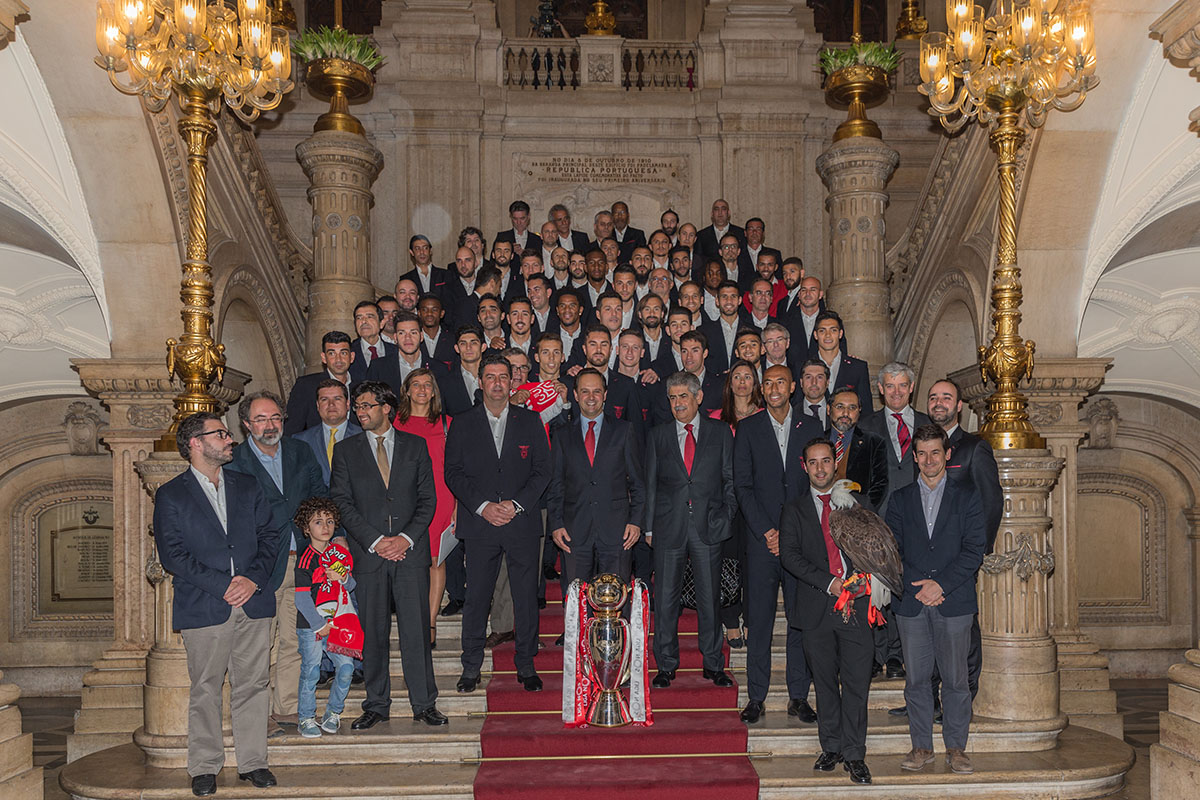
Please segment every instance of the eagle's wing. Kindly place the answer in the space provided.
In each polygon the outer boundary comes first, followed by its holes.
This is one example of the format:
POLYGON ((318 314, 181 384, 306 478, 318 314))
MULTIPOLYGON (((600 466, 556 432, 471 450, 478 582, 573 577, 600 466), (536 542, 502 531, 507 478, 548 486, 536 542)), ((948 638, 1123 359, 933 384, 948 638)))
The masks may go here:
POLYGON ((878 515, 858 505, 848 509, 833 511, 830 518, 830 532, 834 541, 851 559, 859 570, 875 575, 897 597, 903 594, 902 568, 898 551, 892 532, 878 515))

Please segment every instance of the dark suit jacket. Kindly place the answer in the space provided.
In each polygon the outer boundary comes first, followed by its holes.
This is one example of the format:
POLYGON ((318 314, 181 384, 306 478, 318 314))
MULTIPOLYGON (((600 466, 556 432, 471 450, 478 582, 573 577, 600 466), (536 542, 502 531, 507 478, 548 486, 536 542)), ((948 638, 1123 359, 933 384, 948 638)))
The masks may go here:
MULTIPOLYGON (((707 320, 701 324, 699 331, 704 334, 707 340, 708 356, 705 361, 706 369, 711 372, 724 373, 730 368, 730 355, 726 349, 724 334, 719 320, 707 320)), ((743 314, 744 310, 739 307, 738 322, 738 331, 743 327, 753 327, 748 314, 743 314)))
MULTIPOLYGON (((368 362, 363 356, 361 337, 356 337, 351 344, 351 351, 355 355, 349 369, 352 385, 365 379, 369 366, 368 362)), ((381 338, 376 347, 382 347, 380 358, 395 357, 396 347, 381 338)), ((314 406, 315 404, 315 389, 314 391, 314 406)))
POLYGON ((767 530, 779 529, 782 507, 788 501, 808 491, 809 483, 803 460, 804 445, 825 434, 818 420, 793 410, 789 433, 786 462, 781 459, 773 425, 768 411, 764 409, 739 423, 734 445, 734 477, 738 504, 751 534, 762 543, 767 530))
MULTIPOLYGON (((627 226, 624 234, 624 238, 619 242, 619 261, 623 263, 628 261, 632 254, 633 250, 639 247, 647 246, 647 240, 645 232, 632 226, 627 226)), ((616 233, 614 228, 613 238, 616 239, 616 233)))
POLYGON ((950 455, 947 464, 947 473, 952 478, 969 480, 979 494, 982 504, 983 516, 987 538, 985 553, 991 553, 1002 520, 1004 499, 998 476, 998 469, 991 446, 977 435, 964 431, 960 425, 949 439, 950 455))
POLYGON ((978 493, 970 483, 948 478, 931 538, 928 533, 920 493, 919 479, 893 494, 885 520, 896 539, 903 566, 905 592, 898 604, 893 600, 894 613, 904 616, 915 616, 922 610, 912 583, 922 579, 934 579, 944 592, 944 602, 935 608, 944 616, 958 616, 977 613, 976 575, 983 561, 986 544, 985 522, 978 493))
POLYGON ((874 407, 875 384, 868 371, 868 367, 865 361, 847 355, 843 352, 837 377, 832 376, 829 387, 830 397, 835 390, 846 386, 853 387, 858 397, 860 406, 860 415, 864 416, 873 413, 874 407))
POLYGON ((546 498, 548 529, 566 528, 571 538, 571 547, 587 547, 599 536, 611 543, 619 542, 628 523, 644 528, 645 490, 643 470, 642 444, 631 425, 605 413, 596 445, 594 463, 589 463, 584 443, 583 428, 578 418, 571 423, 556 427, 551 448, 551 476, 546 498))
MULTIPOLYGON (((320 423, 297 434, 294 438, 298 441, 306 443, 312 451, 321 469, 323 481, 328 487, 331 471, 331 464, 327 457, 327 443, 325 436, 324 429, 320 423)), ((361 433, 362 429, 357 423, 347 420, 344 438, 361 433)))
POLYGON ((910 444, 907 456, 901 461, 893 445, 889 431, 887 416, 892 413, 886 406, 872 414, 863 416, 858 424, 858 429, 878 435, 885 440, 888 469, 888 482, 887 491, 880 506, 881 513, 885 513, 891 496, 900 488, 907 485, 917 478, 917 472, 914 452, 911 442, 911 437, 917 427, 931 423, 927 415, 913 410, 914 424, 910 431, 910 444))
MULTIPOLYGON (((774 255, 777 267, 776 274, 773 278, 773 280, 781 277, 781 270, 783 259, 781 252, 777 249, 764 244, 758 255, 766 254, 770 254, 774 255)), ((757 258, 750 255, 748 244, 743 244, 741 253, 749 259, 752 269, 756 272, 757 263, 757 258)))
MULTIPOLYGON (((589 248, 590 243, 590 239, 583 231, 571 230, 572 252, 582 253, 586 253, 589 248)), ((559 241, 553 244, 558 245, 559 241)))
MULTIPOLYGON (((780 562, 784 568, 798 579, 792 620, 797 627, 806 630, 818 627, 824 618, 836 613, 834 609, 837 598, 828 592, 829 583, 836 577, 832 572, 821 526, 810 492, 806 490, 785 504, 781 513, 779 544, 780 562)), ((867 624, 867 596, 854 600, 855 616, 863 626, 867 624)), ((843 552, 848 575, 855 573, 855 566, 850 557, 843 552)), ((864 498, 855 493, 855 497, 865 508, 872 508, 864 498)))
MULTIPOLYGON (((540 254, 543 246, 543 242, 539 234, 527 229, 527 236, 525 248, 522 252, 528 251, 540 254)), ((512 227, 506 230, 498 232, 493 241, 498 242, 503 241, 515 244, 515 231, 512 227)), ((514 246, 514 255, 517 255, 515 251, 514 246)))
MULTIPOLYGON (((846 456, 846 477, 860 485, 864 494, 869 500, 873 508, 877 508, 887 494, 887 458, 885 450, 888 446, 886 439, 855 426, 847 435, 849 439, 849 447, 846 456)), ((831 427, 826 430, 827 438, 836 443, 837 432, 831 427)))
POLYGON ((428 569, 432 562, 428 529, 436 509, 436 492, 430 456, 424 438, 399 431, 392 431, 395 437, 388 486, 384 485, 376 460, 374 436, 364 431, 335 445, 331 475, 330 496, 338 506, 342 526, 346 530, 356 572, 377 572, 386 560, 368 550, 380 536, 393 537, 403 533, 413 541, 412 547, 398 565, 401 570, 428 569))
POLYGON ((701 409, 705 414, 721 407, 723 391, 726 375, 706 368, 704 379, 701 386, 702 396, 701 409))
POLYGON ((296 536, 297 552, 302 552, 308 540, 306 534, 296 526, 292 519, 298 506, 303 500, 316 496, 328 496, 328 489, 317 460, 309 447, 293 438, 285 436, 281 440, 283 467, 283 492, 279 490, 253 451, 249 440, 235 446, 229 469, 254 477, 261 487, 271 507, 274 525, 280 534, 276 561, 273 565, 268 588, 274 592, 282 583, 287 563, 291 537, 296 536))
POLYGON ((684 465, 674 419, 651 430, 648 438, 646 466, 647 502, 647 529, 653 533, 653 547, 678 548, 686 543, 689 528, 696 530, 701 540, 710 545, 722 542, 732 536, 732 521, 737 509, 733 478, 733 436, 728 424, 708 418, 702 411, 698 416, 699 431, 692 472, 688 474, 684 465))
POLYGON ((421 347, 423 356, 439 362, 448 368, 457 361, 457 354, 454 348, 454 335, 443 325, 437 340, 437 344, 433 353, 429 353, 426 342, 422 339, 421 347))
POLYGON ((479 403, 481 397, 479 388, 469 395, 461 371, 461 364, 457 361, 444 371, 440 371, 435 375, 442 397, 443 412, 454 418, 470 409, 479 403))
POLYGON ((476 293, 472 292, 468 293, 463 285, 460 277, 456 271, 451 271, 448 276, 441 295, 444 311, 443 322, 453 335, 459 325, 476 322, 476 318, 473 312, 469 319, 460 321, 456 316, 458 307, 465 298, 476 293))
POLYGON ((206 627, 223 623, 229 618, 231 607, 223 598, 232 580, 231 563, 235 573, 252 581, 259 589, 242 607, 248 617, 259 619, 273 616, 275 612, 274 590, 268 586, 280 539, 270 506, 258 482, 251 477, 232 469, 222 469, 227 513, 227 529, 222 529, 220 521, 190 468, 163 485, 155 494, 153 522, 154 538, 159 560, 173 580, 172 626, 177 630, 206 627))
MULTIPOLYGON (((293 436, 315 425, 319 425, 321 421, 317 406, 317 388, 320 382, 330 377, 327 370, 298 377, 288 397, 283 431, 286 436, 293 436)), ((352 376, 351 387, 356 382, 352 376)), ((355 361, 359 360, 356 354, 355 361)), ((364 378, 367 373, 363 371, 364 378)))
MULTIPOLYGON (((720 259, 718 242, 714 226, 710 224, 698 232, 696 243, 702 257, 701 261, 709 259, 720 259)), ((745 250, 746 242, 744 229, 731 223, 725 235, 732 234, 736 236, 742 249, 745 250)), ((696 265, 696 260, 693 258, 693 269, 696 265)), ((704 267, 701 263, 701 272, 704 267)))
MULTIPOLYGON (((442 298, 450 275, 450 270, 430 264, 430 293, 442 298)), ((405 279, 411 280, 417 285, 419 294, 425 292, 423 285, 415 267, 401 275, 397 281, 405 279)))
POLYGON ((453 418, 446 443, 445 483, 460 503, 455 536, 465 542, 473 538, 495 536, 521 536, 538 537, 543 535, 542 523, 538 508, 550 477, 550 455, 546 430, 538 414, 523 408, 509 405, 501 455, 497 457, 485 406, 481 404, 453 418), (475 512, 485 502, 499 502, 512 499, 525 510, 504 526, 494 527, 475 512))
MULTIPOLYGON (((394 393, 399 397, 403 392, 403 381, 398 360, 400 356, 398 348, 389 356, 375 361, 367 371, 367 380, 380 381, 391 387, 394 393)), ((435 373, 435 377, 446 368, 442 362, 431 359, 427 353, 422 342, 420 352, 420 367, 429 369, 435 373)))

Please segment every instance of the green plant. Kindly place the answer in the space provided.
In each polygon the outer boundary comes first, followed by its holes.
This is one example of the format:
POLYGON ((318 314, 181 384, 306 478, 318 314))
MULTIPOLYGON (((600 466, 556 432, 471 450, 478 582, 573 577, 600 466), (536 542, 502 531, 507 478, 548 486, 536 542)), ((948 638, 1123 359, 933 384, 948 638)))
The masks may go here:
POLYGON ((323 26, 315 29, 307 29, 295 38, 292 47, 297 58, 305 63, 322 58, 338 58, 354 62, 373 70, 382 64, 383 60, 377 47, 369 41, 367 37, 353 34, 341 28, 330 28, 323 26))
POLYGON ((900 56, 894 45, 872 42, 853 44, 846 48, 822 50, 819 55, 822 72, 826 77, 840 69, 858 64, 875 67, 889 73, 896 69, 900 56))

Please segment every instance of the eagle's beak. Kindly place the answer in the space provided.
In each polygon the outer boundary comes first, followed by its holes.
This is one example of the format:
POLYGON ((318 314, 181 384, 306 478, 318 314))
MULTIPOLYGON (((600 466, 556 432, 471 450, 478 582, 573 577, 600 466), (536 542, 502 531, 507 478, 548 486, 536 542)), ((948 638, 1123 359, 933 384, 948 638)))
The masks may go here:
POLYGON ((850 481, 848 484, 847 488, 852 491, 861 492, 862 488, 861 485, 856 482, 850 481))

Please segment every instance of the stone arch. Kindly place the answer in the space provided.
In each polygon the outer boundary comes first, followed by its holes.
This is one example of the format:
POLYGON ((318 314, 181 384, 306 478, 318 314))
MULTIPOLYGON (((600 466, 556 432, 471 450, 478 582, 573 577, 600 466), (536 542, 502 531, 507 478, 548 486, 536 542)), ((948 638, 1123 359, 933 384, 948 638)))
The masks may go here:
MULTIPOLYGON (((915 329, 910 336, 907 348, 897 347, 897 356, 911 366, 917 374, 918 392, 934 343, 936 334, 942 326, 947 314, 951 314, 949 321, 956 331, 968 334, 972 353, 980 340, 980 304, 977 298, 977 289, 964 269, 954 268, 942 274, 925 295, 924 309, 918 314, 914 315, 915 329), (958 309, 966 311, 965 323, 958 309)), ((969 365, 969 361, 956 367, 969 365)))
POLYGON ((284 338, 277 302, 259 276, 249 266, 240 266, 219 280, 216 287, 218 299, 214 330, 215 338, 225 345, 227 362, 230 366, 252 374, 251 389, 271 388, 286 397, 300 367, 293 358, 294 343, 284 338), (235 363, 235 356, 244 356, 244 363, 235 363))

